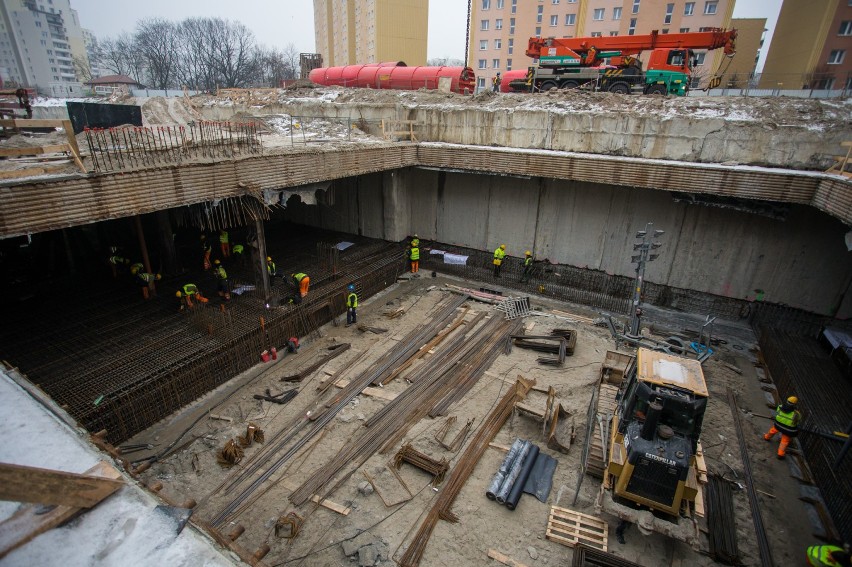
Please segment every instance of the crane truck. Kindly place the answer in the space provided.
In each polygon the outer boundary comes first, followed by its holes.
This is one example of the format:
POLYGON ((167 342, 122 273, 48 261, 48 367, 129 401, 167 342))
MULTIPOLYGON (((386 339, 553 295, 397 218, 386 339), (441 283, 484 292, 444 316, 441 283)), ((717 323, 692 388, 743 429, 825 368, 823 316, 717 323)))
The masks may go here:
MULTIPOLYGON (((734 57, 737 31, 714 28, 708 31, 671 34, 660 34, 655 30, 651 34, 604 37, 556 38, 531 37, 525 55, 538 61, 538 65, 529 68, 525 78, 511 81, 510 90, 514 92, 539 92, 556 88, 561 89, 586 88, 623 94, 638 92, 648 94, 685 96, 689 90, 696 61, 695 49, 709 50, 724 49, 725 56, 734 57), (644 51, 652 51, 645 71, 637 55, 644 51)), ((711 79, 709 88, 715 88, 722 80, 718 76, 711 79)))

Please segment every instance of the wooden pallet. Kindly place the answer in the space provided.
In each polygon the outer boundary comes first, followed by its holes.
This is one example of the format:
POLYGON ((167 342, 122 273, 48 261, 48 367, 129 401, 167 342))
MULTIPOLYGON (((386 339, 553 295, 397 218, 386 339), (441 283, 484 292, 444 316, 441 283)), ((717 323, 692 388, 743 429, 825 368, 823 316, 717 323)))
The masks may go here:
POLYGON ((550 512, 546 534, 547 539, 571 547, 581 544, 606 552, 608 537, 608 524, 599 518, 564 508, 552 506, 550 512))
MULTIPOLYGON (((597 420, 593 428, 592 438, 589 443, 589 452, 586 472, 596 477, 603 478, 608 456, 606 450, 609 440, 604 438, 604 432, 601 428, 597 420)), ((602 383, 599 388, 599 393, 597 409, 597 415, 601 415, 603 420, 614 415, 617 408, 616 398, 619 388, 611 384, 602 383)))

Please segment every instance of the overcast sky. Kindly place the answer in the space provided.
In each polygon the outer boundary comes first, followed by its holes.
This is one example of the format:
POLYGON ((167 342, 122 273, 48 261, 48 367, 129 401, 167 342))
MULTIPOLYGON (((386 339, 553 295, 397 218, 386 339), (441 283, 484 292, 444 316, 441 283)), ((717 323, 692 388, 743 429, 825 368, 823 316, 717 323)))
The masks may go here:
MULTIPOLYGON (((92 30, 99 39, 116 36, 124 31, 131 32, 138 20, 155 17, 178 21, 191 17, 220 17, 241 22, 253 31, 258 41, 268 46, 282 48, 292 42, 301 53, 315 51, 313 28, 313 0, 249 0, 243 3, 232 0, 114 0, 107 2, 103 0, 71 0, 72 8, 77 9, 82 27, 92 30)), ((466 0, 430 0, 429 27, 427 58, 445 57, 463 59, 465 43, 467 4, 466 0)), ((768 38, 775 25, 782 0, 737 0, 734 14, 735 18, 767 18, 768 38)), ((762 60, 757 67, 762 68, 762 60)))

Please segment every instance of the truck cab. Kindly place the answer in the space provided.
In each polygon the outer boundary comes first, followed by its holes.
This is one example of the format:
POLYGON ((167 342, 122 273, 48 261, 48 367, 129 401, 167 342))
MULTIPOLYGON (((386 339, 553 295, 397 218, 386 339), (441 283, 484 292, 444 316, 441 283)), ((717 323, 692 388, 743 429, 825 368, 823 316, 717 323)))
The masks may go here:
POLYGON ((685 96, 689 89, 695 57, 694 51, 690 49, 653 49, 648 62, 648 66, 645 76, 645 94, 655 94, 685 96))

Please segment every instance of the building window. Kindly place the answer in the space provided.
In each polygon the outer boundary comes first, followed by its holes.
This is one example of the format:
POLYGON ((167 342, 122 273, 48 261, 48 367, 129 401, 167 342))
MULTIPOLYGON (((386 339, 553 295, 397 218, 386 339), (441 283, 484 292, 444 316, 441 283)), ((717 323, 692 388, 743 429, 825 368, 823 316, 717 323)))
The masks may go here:
POLYGON ((509 34, 512 35, 515 33, 515 18, 510 18, 510 29, 509 34))
POLYGON ((842 64, 844 60, 845 56, 845 50, 831 50, 828 60, 828 64, 842 64))
POLYGON ((500 19, 496 19, 495 22, 495 29, 498 30, 502 30, 503 26, 503 22, 502 18, 500 19))
POLYGON ((687 2, 685 3, 684 12, 684 16, 690 16, 694 14, 695 2, 687 2))
POLYGON ((591 37, 600 37, 602 36, 602 32, 592 32, 591 35, 591 37))
POLYGON ((516 13, 517 7, 517 0, 512 0, 511 11, 512 14, 516 13))
POLYGON ((40 28, 41 26, 42 28, 42 22, 38 21, 35 21, 35 26, 40 28))
POLYGON ((543 15, 543 6, 538 6, 536 23, 538 23, 538 24, 542 23, 543 15))
POLYGON ((571 26, 575 25, 576 18, 576 14, 566 14, 565 17, 565 25, 567 26, 571 26))
POLYGON ((699 32, 710 32, 714 30, 716 28, 710 27, 700 27, 699 30, 699 32))
POLYGON ((481 31, 485 31, 489 30, 489 20, 485 19, 487 20, 481 20, 481 28, 480 26, 481 31))
POLYGON ((701 66, 704 65, 705 60, 706 56, 706 52, 695 52, 694 64, 697 66, 701 66))
POLYGON ((704 15, 713 15, 717 13, 718 2, 715 0, 705 2, 704 11, 704 15))
POLYGON ((610 37, 617 37, 619 32, 615 31, 610 31, 609 34, 610 37))
POLYGON ((559 4, 559 0, 552 0, 552 4, 554 5, 558 5, 559 4))
POLYGON ((540 37, 541 35, 541 27, 536 27, 535 36, 540 37))
POLYGON ((497 0, 496 7, 498 9, 503 9, 504 7, 504 0, 497 0))
POLYGON ((487 60, 485 59, 479 59, 478 62, 478 68, 481 70, 487 69, 487 60))
POLYGON ((691 28, 680 28, 679 31, 679 33, 688 33, 690 29, 691 28))
POLYGON ((633 14, 638 14, 639 12, 640 4, 640 0, 633 0, 632 13, 633 14))
POLYGON ((489 10, 490 8, 490 0, 482 0, 482 10, 489 10))
POLYGON ((492 60, 492 68, 495 69, 499 69, 500 67, 500 59, 496 59, 496 58, 492 60))
POLYGON ((622 11, 622 7, 614 7, 613 10, 613 15, 612 19, 615 20, 619 20, 621 19, 622 11))
POLYGON ((558 25, 558 16, 556 15, 551 15, 550 18, 550 26, 554 27, 558 25))
POLYGON ((508 54, 513 54, 513 50, 514 40, 515 39, 511 38, 509 39, 508 40, 508 54))
POLYGON ((483 90, 485 87, 485 79, 484 77, 480 77, 478 78, 477 79, 477 90, 483 90))
POLYGON ((671 24, 674 7, 674 3, 668 3, 666 6, 666 12, 664 20, 664 24, 671 24))
POLYGON ((512 59, 507 59, 507 63, 506 70, 508 71, 512 69, 512 59))
POLYGON ((841 23, 838 35, 843 36, 847 36, 852 35, 852 21, 843 21, 841 23))
POLYGON ((593 20, 598 21, 602 21, 604 18, 605 9, 603 8, 597 8, 599 9, 594 9, 593 18, 593 20))
POLYGON ((480 40, 480 50, 487 50, 488 48, 488 40, 480 40))
POLYGON ((635 31, 637 20, 636 18, 631 18, 629 24, 628 35, 632 35, 631 36, 635 34, 635 31))
POLYGON ((495 39, 494 42, 494 49, 498 50, 502 48, 502 40, 500 39, 495 39))
POLYGON ((664 35, 669 33, 669 29, 667 28, 663 28, 660 33, 664 35))

